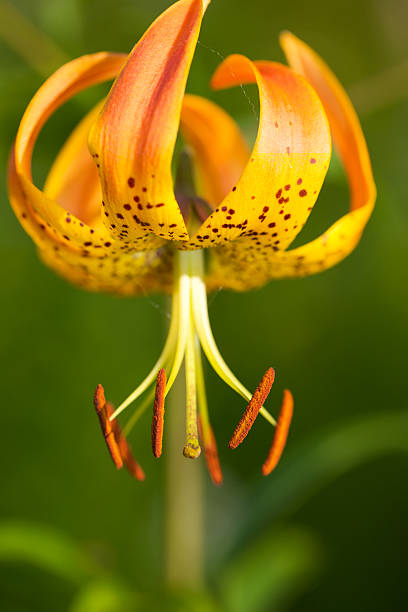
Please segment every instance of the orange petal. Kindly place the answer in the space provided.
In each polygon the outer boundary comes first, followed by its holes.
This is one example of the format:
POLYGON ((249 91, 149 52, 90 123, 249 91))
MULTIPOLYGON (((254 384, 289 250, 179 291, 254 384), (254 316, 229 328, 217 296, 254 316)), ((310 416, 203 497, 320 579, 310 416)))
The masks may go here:
POLYGON ((196 180, 197 194, 216 207, 238 181, 250 156, 242 135, 238 127, 231 117, 222 109, 212 102, 201 97, 192 95, 185 95, 183 102, 181 117, 181 128, 183 137, 193 149, 196 180))
POLYGON ((101 207, 102 193, 97 169, 88 149, 88 138, 90 129, 101 109, 103 103, 100 103, 88 113, 71 134, 57 156, 48 174, 43 190, 46 195, 54 200, 66 210, 88 225, 94 227, 100 222, 102 213, 101 207))
POLYGON ((346 257, 357 245, 374 206, 376 195, 376 190, 366 143, 357 115, 345 91, 333 73, 317 54, 304 43, 288 32, 281 35, 281 44, 293 68, 305 75, 320 96, 329 120, 334 142, 339 152, 349 181, 351 196, 350 212, 341 218, 329 228, 317 239, 305 245, 281 255, 273 267, 271 277, 279 277, 302 276, 315 273, 331 267, 346 257))
MULTIPOLYGON (((171 171, 171 162, 179 125, 181 106, 187 78, 205 8, 201 0, 180 0, 163 13, 150 27, 131 52, 123 70, 114 84, 99 118, 92 129, 89 142, 91 153, 97 157, 106 211, 111 219, 120 216, 130 228, 124 241, 138 240, 141 232, 148 233, 152 232, 166 239, 186 239, 188 235, 182 215, 174 195, 171 171)), ((114 236, 121 237, 118 229, 110 227, 109 219, 105 222, 114 236)))
MULTIPOLYGON (((83 140, 85 136, 87 119, 80 125, 66 144, 52 169, 46 184, 46 194, 36 187, 31 181, 31 154, 40 129, 52 112, 67 99, 83 88, 115 76, 123 64, 124 56, 117 54, 100 53, 79 58, 62 67, 45 82, 28 106, 20 125, 15 146, 10 156, 8 171, 8 186, 11 203, 21 223, 40 249, 40 255, 43 260, 65 278, 84 288, 128 295, 151 291, 172 290, 172 254, 164 248, 157 252, 144 252, 135 257, 131 249, 119 242, 115 242, 104 227, 98 227, 94 220, 92 228, 80 218, 84 213, 82 209, 79 218, 58 204, 53 197, 62 198, 61 204, 70 209, 73 205, 73 197, 70 193, 69 178, 74 176, 80 168, 76 165, 75 152, 84 152, 83 140)), ((139 246, 146 248, 157 246, 164 242, 150 234, 139 246)), ((86 186, 83 181, 84 192, 71 183, 71 187, 86 207, 86 186)), ((85 161, 84 176, 91 180, 89 161, 85 161)))
POLYGON ((243 56, 234 55, 229 57, 218 67, 211 84, 218 88, 256 81, 259 89, 261 110, 257 139, 249 161, 240 179, 216 210, 205 222, 191 242, 199 246, 213 246, 238 239, 236 255, 240 261, 256 257, 258 252, 266 253, 278 251, 287 247, 299 232, 309 215, 322 185, 330 159, 331 143, 329 128, 321 102, 311 86, 300 76, 287 67, 272 62, 252 62, 243 56))
POLYGON ((83 248, 83 241, 89 239, 84 229, 82 241, 78 241, 76 236, 70 236, 75 223, 68 225, 66 211, 33 185, 31 177, 31 158, 36 139, 43 125, 51 114, 66 100, 85 87, 114 77, 123 63, 123 56, 116 54, 99 53, 89 56, 84 56, 66 64, 50 77, 37 92, 25 112, 19 127, 15 145, 9 161, 9 184, 10 198, 14 209, 26 230, 38 245, 66 244, 69 249, 83 248))
POLYGON ((47 80, 38 91, 30 103, 25 112, 19 128, 16 144, 16 164, 18 173, 30 176, 31 170, 31 157, 37 136, 45 122, 54 111, 66 101, 82 90, 92 85, 112 79, 116 76, 123 64, 125 55, 105 52, 80 57, 64 65, 47 80))
MULTIPOLYGON (((39 247, 39 255, 46 264, 67 280, 85 289, 96 291, 103 291, 125 295, 144 294, 150 292, 171 291, 173 282, 173 254, 167 249, 151 250, 140 253, 135 257, 134 253, 128 253, 121 250, 122 246, 114 247, 112 240, 112 248, 105 247, 98 236, 98 230, 82 225, 86 230, 86 242, 94 240, 92 251, 85 243, 81 249, 72 247, 72 242, 59 237, 50 224, 36 213, 22 188, 20 178, 16 172, 14 151, 12 150, 9 160, 8 171, 8 188, 10 200, 15 213, 25 230, 39 247)), ((70 224, 66 226, 69 233, 70 224)))
POLYGON ((374 206, 376 191, 367 147, 358 118, 346 93, 333 73, 317 54, 304 43, 288 32, 281 36, 282 46, 293 68, 304 75, 313 86, 322 102, 329 120, 334 143, 338 149, 345 168, 350 185, 351 197, 351 211, 342 217, 316 239, 298 248, 285 252, 276 252, 273 257, 259 251, 259 257, 248 261, 246 266, 241 266, 239 257, 235 264, 236 250, 234 246, 224 248, 213 254, 207 288, 212 289, 221 286, 242 290, 261 285, 273 278, 304 276, 316 273, 331 267, 346 257, 357 245, 374 206))
MULTIPOLYGON (((67 222, 67 211, 33 185, 31 178, 31 156, 35 141, 41 128, 49 116, 65 101, 79 91, 94 84, 111 79, 116 75, 123 64, 123 56, 119 54, 100 53, 81 57, 63 66, 46 81, 29 104, 20 124, 15 145, 15 167, 23 190, 31 206, 43 220, 57 239, 61 242, 69 242, 72 249, 82 249, 86 246, 106 250, 109 254, 112 243, 110 234, 105 230, 95 230, 92 241, 89 237, 89 229, 73 214, 67 222)), ((152 248, 161 244, 157 238, 141 233, 137 248, 152 248)))
POLYGON ((279 461, 285 446, 289 429, 293 414, 293 409, 294 403, 292 393, 288 390, 284 390, 283 400, 273 440, 268 456, 262 467, 262 472, 265 476, 271 473, 277 465, 279 461))
POLYGON ((365 140, 358 117, 346 92, 334 74, 318 55, 307 45, 291 33, 286 32, 281 35, 280 40, 283 49, 292 68, 304 76, 314 88, 318 94, 322 102, 329 120, 334 143, 338 150, 346 171, 350 185, 351 197, 351 210, 357 209, 364 205, 375 197, 375 189, 370 160, 365 140))

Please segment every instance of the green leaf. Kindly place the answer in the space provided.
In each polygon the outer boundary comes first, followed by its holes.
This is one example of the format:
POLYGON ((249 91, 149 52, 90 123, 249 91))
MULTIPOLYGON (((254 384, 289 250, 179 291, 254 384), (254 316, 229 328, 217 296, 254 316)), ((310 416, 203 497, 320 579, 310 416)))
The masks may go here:
POLYGON ((138 595, 129 591, 126 587, 119 583, 109 580, 97 580, 88 584, 80 590, 70 608, 69 612, 136 612, 139 608, 138 603, 139 599, 138 595))
POLYGON ((27 563, 54 574, 61 578, 74 583, 81 583, 97 572, 97 567, 76 542, 65 534, 56 529, 42 525, 17 521, 2 521, 0 525, 0 562, 20 562, 27 563))
POLYGON ((259 538, 257 542, 232 562, 222 574, 219 579, 219 587, 225 612, 260 612, 264 610, 273 611, 296 596, 299 592, 315 573, 319 565, 320 554, 314 540, 305 532, 295 529, 289 529, 279 532, 275 529, 259 538))

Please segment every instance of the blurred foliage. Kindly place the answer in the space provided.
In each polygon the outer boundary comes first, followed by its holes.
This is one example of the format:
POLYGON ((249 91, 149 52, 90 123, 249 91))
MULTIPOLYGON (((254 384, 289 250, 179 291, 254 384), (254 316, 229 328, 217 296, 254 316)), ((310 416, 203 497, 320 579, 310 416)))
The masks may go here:
MULTIPOLYGON (((252 140, 256 131, 257 97, 252 87, 214 94, 208 87, 209 76, 222 57, 239 51, 253 58, 283 59, 276 38, 280 29, 288 28, 317 48, 349 89, 360 111, 371 154, 379 193, 377 208, 358 248, 343 264, 319 276, 295 281, 280 281, 244 295, 220 291, 210 299, 210 314, 219 345, 233 370, 252 389, 267 365, 274 365, 279 376, 268 406, 274 411, 284 386, 294 390, 296 413, 287 451, 277 472, 265 481, 259 469, 270 441, 271 430, 258 422, 244 444, 233 454, 225 446, 243 406, 239 400, 208 371, 208 397, 225 473, 225 486, 218 490, 208 484, 206 536, 210 593, 166 593, 162 587, 163 493, 164 459, 159 465, 151 458, 148 417, 139 422, 132 441, 149 478, 141 485, 111 468, 90 407, 91 390, 101 381, 117 403, 145 373, 159 351, 167 318, 167 302, 155 295, 131 301, 84 293, 65 284, 39 263, 30 239, 22 232, 8 205, 3 176, 0 254, 2 259, 1 352, 3 418, 0 544, 0 586, 2 609, 8 612, 132 612, 145 609, 196 612, 240 610, 258 612, 342 610, 401 612, 408 597, 403 551, 408 547, 406 478, 407 468, 406 360, 408 287, 406 282, 408 201, 406 137, 408 41, 406 35, 408 5, 402 0, 356 0, 274 3, 267 0, 214 0, 206 16, 189 83, 189 91, 209 96, 231 112, 252 140)), ((20 118, 31 96, 42 82, 28 43, 36 33, 48 37, 59 53, 72 57, 102 49, 127 51, 168 2, 164 0, 14 0, 10 3, 32 27, 23 34, 0 14, 0 70, 3 92, 0 102, 0 153, 3 169, 20 118), (30 50, 25 56, 13 47, 15 40, 30 50)), ((44 128, 34 154, 34 177, 41 184, 52 159, 83 112, 107 90, 100 86, 68 103, 44 128)), ((298 242, 316 235, 348 207, 347 187, 339 164, 333 160, 319 203, 298 242)))

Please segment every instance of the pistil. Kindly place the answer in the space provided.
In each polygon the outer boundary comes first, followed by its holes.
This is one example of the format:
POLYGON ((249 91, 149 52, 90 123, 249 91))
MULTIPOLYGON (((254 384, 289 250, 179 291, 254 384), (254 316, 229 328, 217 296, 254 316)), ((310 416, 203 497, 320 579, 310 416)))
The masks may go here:
POLYGON ((196 379, 197 381, 197 393, 199 408, 199 417, 198 421, 200 437, 203 443, 206 462, 210 476, 214 484, 221 485, 223 481, 222 471, 219 460, 216 440, 210 423, 208 409, 203 368, 201 354, 201 346, 196 336, 195 349, 196 379))
MULTIPOLYGON (((252 395, 240 382, 235 376, 223 359, 216 344, 211 328, 208 316, 207 296, 204 278, 204 271, 203 252, 200 250, 190 252, 191 261, 192 287, 192 304, 195 326, 202 346, 208 360, 220 378, 248 402, 252 399, 252 395)), ((262 416, 275 427, 277 422, 269 412, 262 406, 259 411, 262 416)))
POLYGON ((186 442, 183 451, 184 456, 188 458, 198 458, 201 453, 201 449, 198 438, 197 405, 196 370, 194 345, 195 343, 195 333, 191 317, 190 321, 185 356, 186 386, 186 442))
POLYGON ((259 413, 270 423, 277 428, 271 448, 262 469, 265 475, 277 465, 284 446, 293 409, 293 400, 290 392, 285 392, 284 401, 278 423, 263 406, 274 381, 274 370, 269 367, 253 396, 238 380, 224 361, 215 342, 209 321, 204 273, 204 254, 202 250, 192 251, 178 251, 175 255, 175 272, 171 322, 165 345, 159 358, 147 377, 119 407, 115 412, 104 405, 101 396, 96 404, 102 428, 113 458, 118 467, 121 460, 137 478, 142 479, 141 467, 135 463, 126 443, 125 437, 148 407, 153 404, 152 435, 152 447, 155 457, 161 457, 164 422, 164 401, 176 378, 184 358, 186 378, 186 439, 183 451, 184 457, 197 458, 201 452, 199 433, 201 438, 210 475, 215 484, 222 484, 222 476, 215 437, 209 419, 201 355, 201 347, 213 368, 224 381, 247 401, 248 405, 234 432, 229 444, 230 448, 235 448, 243 441, 259 413), (150 392, 128 421, 122 435, 115 417, 153 384, 156 377, 156 389, 150 392), (164 367, 169 373, 167 383, 164 367))

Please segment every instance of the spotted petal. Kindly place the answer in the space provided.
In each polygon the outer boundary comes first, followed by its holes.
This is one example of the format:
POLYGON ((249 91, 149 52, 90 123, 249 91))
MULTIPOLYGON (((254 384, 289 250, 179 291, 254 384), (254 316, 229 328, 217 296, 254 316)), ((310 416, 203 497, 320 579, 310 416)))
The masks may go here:
POLYGON ((188 74, 205 8, 208 3, 201 0, 181 0, 174 4, 155 21, 132 50, 122 71, 112 88, 102 112, 91 131, 90 140, 90 149, 99 167, 103 196, 107 214, 106 224, 113 236, 123 239, 118 228, 112 226, 112 219, 122 218, 129 229, 125 241, 135 243, 145 234, 152 232, 166 239, 186 239, 188 234, 181 212, 174 195, 171 168, 172 155, 178 131, 182 101, 188 74))
MULTIPOLYGON (((127 294, 168 288, 171 283, 171 256, 165 251, 130 254, 123 244, 114 242, 105 229, 85 223, 88 192, 85 181, 81 183, 86 192, 81 191, 80 184, 74 186, 76 195, 85 208, 77 211, 79 217, 69 212, 74 200, 69 193, 69 178, 75 175, 77 161, 73 152, 84 152, 87 118, 79 127, 63 149, 46 184, 46 194, 34 185, 31 178, 31 156, 35 141, 42 126, 53 111, 66 100, 85 87, 115 77, 123 64, 123 55, 100 53, 75 59, 61 68, 44 83, 29 105, 19 127, 15 146, 10 157, 8 178, 10 198, 14 209, 26 230, 39 247, 41 256, 51 267, 76 284, 93 290, 104 290, 127 294), (63 206, 59 205, 54 197, 60 199, 63 206)), ((149 236, 150 243, 146 247, 159 246, 162 242, 157 237, 149 236)), ((88 173, 88 164, 84 166, 88 173)))
MULTIPOLYGON (((16 172, 14 150, 9 157, 8 178, 8 187, 10 200, 14 210, 25 230, 38 246, 40 257, 46 264, 67 280, 82 288, 94 291, 103 291, 125 295, 144 294, 150 292, 171 291, 173 279, 172 253, 166 248, 128 254, 102 245, 100 249, 91 249, 87 246, 80 250, 72 247, 71 243, 60 239, 53 229, 34 211, 22 188, 21 180, 16 172)), ((87 238, 92 239, 94 235, 90 231, 97 231, 84 224, 83 228, 87 233, 87 238)))
POLYGON ((321 98, 329 120, 334 142, 344 166, 349 183, 351 197, 350 212, 338 220, 317 239, 303 246, 283 254, 273 269, 271 276, 276 277, 303 276, 315 273, 331 267, 346 257, 357 245, 374 206, 376 195, 376 190, 366 143, 357 115, 345 91, 333 73, 318 55, 304 43, 290 33, 284 33, 281 37, 281 44, 293 68, 305 76, 313 86, 321 98))
POLYGON ((316 273, 335 265, 347 256, 357 245, 374 206, 376 191, 367 147, 358 118, 346 93, 335 76, 319 56, 304 43, 291 34, 285 32, 280 39, 289 61, 293 68, 304 75, 313 86, 322 101, 329 120, 334 143, 338 150, 349 181, 351 196, 350 212, 339 219, 318 238, 298 248, 284 252, 277 252, 273 258, 265 259, 264 263, 257 261, 249 262, 245 269, 231 264, 231 250, 221 248, 213 258, 208 284, 210 289, 220 285, 240 290, 259 285, 273 278, 304 276, 316 273))
POLYGON ((257 81, 259 90, 261 110, 257 140, 249 160, 240 178, 214 212, 205 222, 191 242, 193 246, 213 246, 235 241, 228 251, 236 268, 245 267, 249 261, 269 260, 270 254, 285 248, 291 243, 304 224, 312 209, 326 174, 331 152, 331 142, 328 124, 322 105, 317 95, 305 79, 283 65, 269 62, 252 62, 243 56, 235 55, 226 59, 217 70, 212 81, 214 87, 219 88, 257 81))
POLYGON ((102 195, 99 178, 96 166, 89 152, 88 145, 88 137, 90 129, 101 109, 101 103, 90 111, 71 134, 57 156, 48 174, 43 190, 46 195, 56 201, 66 210, 91 227, 100 226, 102 215, 101 205, 102 195))

